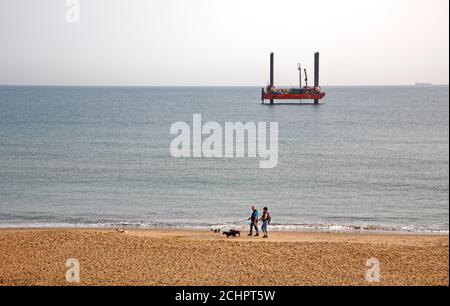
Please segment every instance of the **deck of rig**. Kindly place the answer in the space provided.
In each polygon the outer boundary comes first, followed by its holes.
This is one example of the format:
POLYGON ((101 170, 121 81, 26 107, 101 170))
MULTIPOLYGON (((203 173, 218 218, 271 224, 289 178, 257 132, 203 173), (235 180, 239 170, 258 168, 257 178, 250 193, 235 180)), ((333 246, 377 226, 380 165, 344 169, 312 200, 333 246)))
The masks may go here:
POLYGON ((314 105, 319 105, 319 101, 326 95, 321 90, 319 83, 319 54, 320 53, 316 52, 314 58, 314 86, 312 87, 308 86, 308 78, 306 69, 304 69, 305 79, 305 86, 302 87, 302 69, 299 63, 298 65, 299 75, 299 88, 282 89, 284 88, 276 88, 274 85, 274 53, 270 53, 270 83, 266 88, 262 88, 261 99, 262 103, 265 104, 265 100, 270 100, 270 105, 274 105, 274 100, 298 100, 303 105, 302 100, 314 100, 314 105))

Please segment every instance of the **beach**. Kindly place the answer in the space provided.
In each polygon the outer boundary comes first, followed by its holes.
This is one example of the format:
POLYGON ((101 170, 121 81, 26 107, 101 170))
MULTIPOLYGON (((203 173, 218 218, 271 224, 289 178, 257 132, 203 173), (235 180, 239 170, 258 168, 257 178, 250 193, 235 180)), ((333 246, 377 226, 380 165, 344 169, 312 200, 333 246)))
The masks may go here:
POLYGON ((118 232, 113 229, 2 229, 0 233, 0 286, 30 285, 133 285, 166 286, 175 285, 276 286, 293 285, 298 286, 321 285, 402 285, 449 285, 449 235, 390 234, 282 232, 273 232, 268 240, 257 237, 247 237, 245 232, 240 238, 226 238, 222 235, 200 230, 165 230, 161 229, 145 230, 135 229, 118 232), (66 282, 66 261, 72 258, 80 262, 80 283, 66 282), (365 266, 369 259, 378 260, 380 269, 380 282, 366 282, 366 271, 374 266, 365 266))

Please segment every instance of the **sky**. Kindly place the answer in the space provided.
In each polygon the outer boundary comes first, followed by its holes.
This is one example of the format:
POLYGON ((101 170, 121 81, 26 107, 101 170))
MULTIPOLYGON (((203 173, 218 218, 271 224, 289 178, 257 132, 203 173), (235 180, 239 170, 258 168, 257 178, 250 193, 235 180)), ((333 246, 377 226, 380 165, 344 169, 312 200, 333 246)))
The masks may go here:
POLYGON ((275 51, 275 85, 298 85, 297 62, 306 67, 313 81, 313 55, 317 50, 321 52, 321 85, 409 85, 417 81, 438 84, 449 84, 449 0, 276 0, 20 0, 0 0, 0 84, 35 85, 113 85, 138 86, 265 86, 269 78, 269 53, 275 51), (76 2, 79 2, 79 22, 67 22, 76 20, 76 2))

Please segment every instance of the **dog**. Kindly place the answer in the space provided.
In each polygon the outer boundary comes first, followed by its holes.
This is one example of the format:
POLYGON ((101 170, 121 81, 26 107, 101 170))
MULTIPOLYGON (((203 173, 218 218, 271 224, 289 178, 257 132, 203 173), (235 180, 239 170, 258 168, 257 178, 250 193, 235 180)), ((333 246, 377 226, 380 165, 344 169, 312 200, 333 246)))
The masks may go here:
POLYGON ((241 232, 238 230, 233 229, 229 231, 235 234, 235 235, 240 237, 241 236, 241 232))
POLYGON ((212 232, 216 233, 216 234, 221 232, 221 229, 211 229, 212 232))
POLYGON ((228 239, 230 237, 237 238, 239 236, 240 238, 240 231, 238 231, 233 229, 227 232, 223 232, 223 235, 226 235, 228 239))
POLYGON ((235 238, 238 236, 233 232, 229 231, 230 232, 223 232, 223 235, 226 235, 228 239, 230 236, 231 236, 235 238))

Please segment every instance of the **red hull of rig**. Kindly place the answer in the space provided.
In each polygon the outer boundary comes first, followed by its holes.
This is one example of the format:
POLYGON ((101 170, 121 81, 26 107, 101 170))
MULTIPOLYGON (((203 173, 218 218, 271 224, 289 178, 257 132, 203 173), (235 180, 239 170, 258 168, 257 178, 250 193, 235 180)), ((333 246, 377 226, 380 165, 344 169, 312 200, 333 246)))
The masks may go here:
POLYGON ((319 100, 323 98, 326 94, 323 92, 318 92, 320 93, 308 94, 282 94, 264 93, 263 96, 263 100, 319 100))
POLYGON ((314 104, 319 104, 319 100, 325 97, 326 93, 322 92, 319 83, 319 54, 320 53, 316 52, 314 58, 314 87, 308 87, 308 79, 305 68, 305 78, 306 86, 302 87, 301 82, 301 68, 299 63, 300 79, 300 86, 297 88, 286 89, 276 88, 274 85, 274 53, 270 53, 270 82, 267 87, 262 89, 261 98, 263 104, 265 100, 270 100, 270 104, 274 104, 274 100, 314 100, 314 104))

